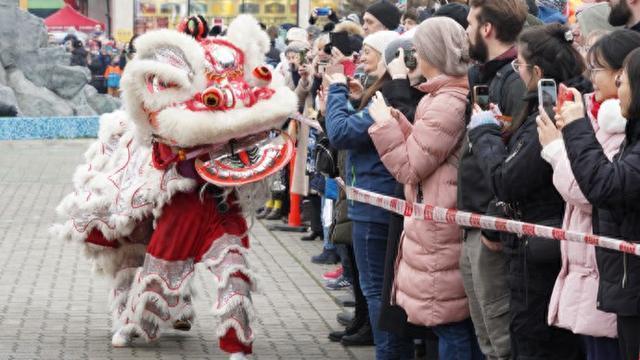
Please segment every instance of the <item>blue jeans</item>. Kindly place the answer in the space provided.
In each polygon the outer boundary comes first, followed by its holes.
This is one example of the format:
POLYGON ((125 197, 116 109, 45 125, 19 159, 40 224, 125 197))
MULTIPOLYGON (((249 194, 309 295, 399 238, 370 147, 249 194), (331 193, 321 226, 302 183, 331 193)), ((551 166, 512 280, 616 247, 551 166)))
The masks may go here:
MULTIPOLYGON (((330 234, 331 224, 326 224, 322 220, 323 232, 323 250, 335 250, 336 246, 331 242, 330 238, 330 234)), ((328 199, 322 195, 321 200, 321 219, 324 220, 325 205, 326 206, 330 203, 332 207, 334 202, 327 202, 328 199)))
POLYGON ((388 225, 368 222, 353 221, 352 237, 355 256, 362 292, 367 301, 371 325, 376 346, 376 360, 414 359, 412 339, 401 337, 395 334, 379 330, 378 324, 381 299, 388 230, 388 225))
POLYGON ((433 328, 434 333, 439 337, 439 360, 483 360, 484 356, 479 348, 471 319, 468 319, 461 322, 438 325, 433 328))

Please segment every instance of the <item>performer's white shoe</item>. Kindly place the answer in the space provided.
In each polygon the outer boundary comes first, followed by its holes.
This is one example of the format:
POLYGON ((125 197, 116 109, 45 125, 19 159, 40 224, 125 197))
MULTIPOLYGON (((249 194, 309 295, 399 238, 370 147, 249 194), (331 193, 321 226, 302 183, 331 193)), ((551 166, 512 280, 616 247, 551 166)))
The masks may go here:
POLYGON ((231 354, 230 358, 228 359, 233 360, 248 360, 244 353, 238 352, 240 353, 235 353, 231 354))
POLYGON ((127 347, 131 345, 132 339, 131 333, 129 333, 125 331, 121 328, 113 335, 112 340, 112 346, 116 348, 118 348, 127 347))

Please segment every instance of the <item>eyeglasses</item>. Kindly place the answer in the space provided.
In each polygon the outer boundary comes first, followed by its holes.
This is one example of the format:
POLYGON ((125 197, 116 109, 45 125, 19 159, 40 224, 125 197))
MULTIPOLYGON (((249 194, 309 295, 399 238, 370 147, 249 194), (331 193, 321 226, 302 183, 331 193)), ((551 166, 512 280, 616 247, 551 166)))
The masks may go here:
POLYGON ((587 70, 590 76, 594 76, 597 72, 602 71, 608 70, 605 68, 599 67, 599 68, 588 66, 587 65, 587 70))
POLYGON ((524 63, 521 63, 517 62, 517 59, 514 59, 511 63, 512 68, 517 72, 518 72, 521 67, 529 68, 533 66, 532 65, 524 63))

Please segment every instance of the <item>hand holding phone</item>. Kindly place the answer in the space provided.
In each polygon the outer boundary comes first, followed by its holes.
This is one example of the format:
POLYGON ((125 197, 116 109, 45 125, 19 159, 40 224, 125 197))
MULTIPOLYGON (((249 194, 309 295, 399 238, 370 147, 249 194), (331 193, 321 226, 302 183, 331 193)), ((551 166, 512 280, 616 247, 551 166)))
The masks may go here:
POLYGON ((331 15, 331 9, 327 7, 320 7, 315 9, 315 14, 318 16, 327 16, 331 15))
POLYGON ((538 95, 539 105, 543 107, 543 108, 552 119, 555 113, 554 109, 556 106, 558 100, 558 96, 557 87, 555 80, 551 79, 541 79, 538 83, 538 95))
POLYGON ((561 83, 559 86, 557 105, 557 108, 558 112, 562 109, 562 105, 563 107, 565 101, 574 101, 574 98, 573 93, 571 93, 565 85, 561 83))
POLYGON ((473 88, 474 103, 478 105, 481 110, 485 111, 490 110, 489 89, 487 85, 478 85, 473 88))

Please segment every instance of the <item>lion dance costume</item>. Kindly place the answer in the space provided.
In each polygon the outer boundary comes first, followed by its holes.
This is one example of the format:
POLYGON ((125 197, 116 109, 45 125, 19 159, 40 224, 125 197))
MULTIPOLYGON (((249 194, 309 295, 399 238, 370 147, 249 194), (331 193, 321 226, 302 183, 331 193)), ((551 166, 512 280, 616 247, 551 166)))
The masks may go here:
POLYGON ((213 312, 219 323, 217 329, 220 347, 235 357, 251 353, 254 336, 251 326, 253 315, 251 292, 256 289, 256 277, 245 259, 249 245, 245 215, 264 200, 259 195, 266 192, 266 177, 275 173, 291 160, 293 149, 291 138, 278 130, 297 106, 297 97, 262 64, 270 41, 253 17, 242 15, 231 23, 225 38, 206 38, 207 28, 203 18, 193 17, 184 22, 179 31, 159 30, 142 35, 134 42, 138 53, 126 66, 121 82, 124 109, 101 117, 98 139, 85 154, 86 164, 79 167, 73 177, 75 191, 65 197, 57 210, 67 221, 53 226, 52 232, 60 238, 83 242, 94 267, 111 278, 110 303, 113 322, 112 346, 128 346, 135 336, 149 341, 157 339, 164 328, 189 330, 194 316, 191 285, 196 263, 204 264, 217 288, 213 312))

